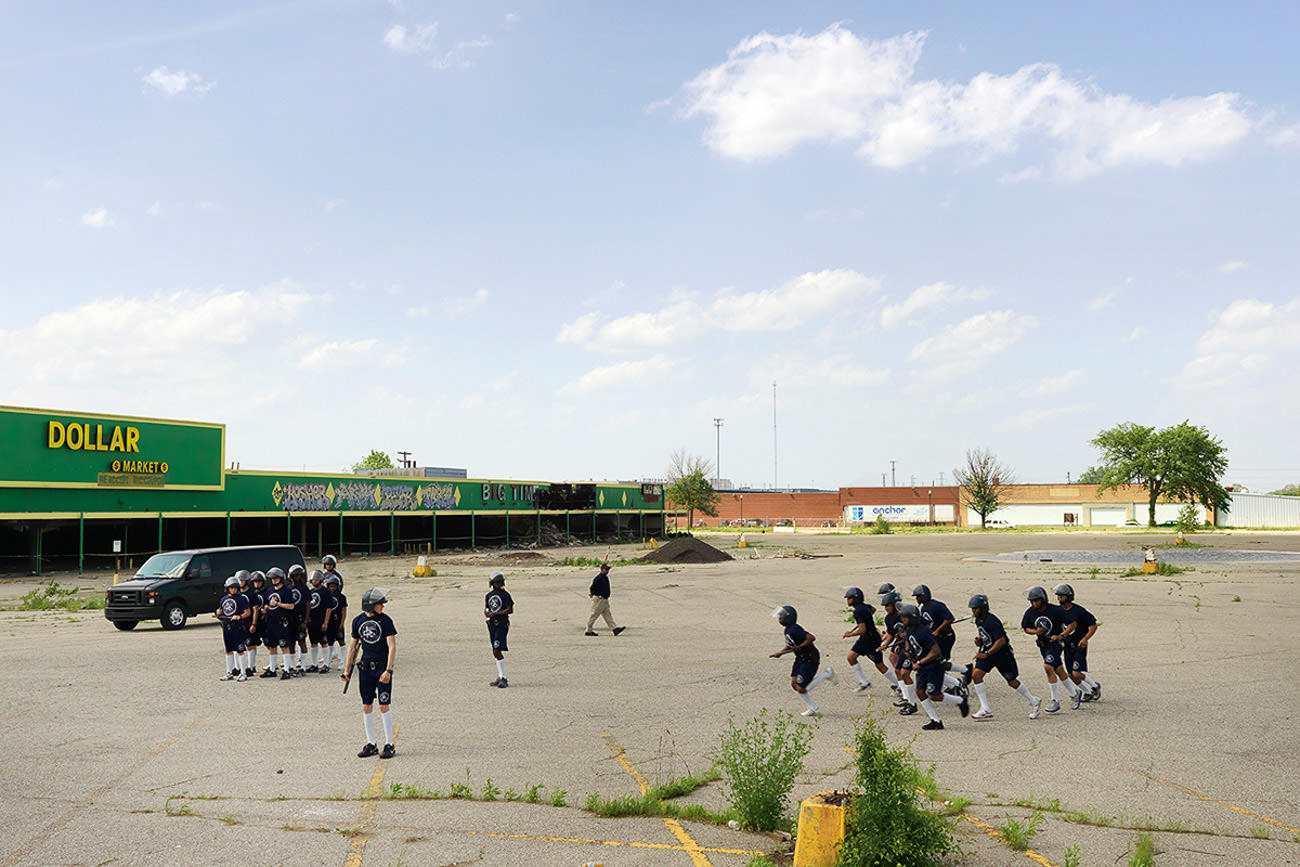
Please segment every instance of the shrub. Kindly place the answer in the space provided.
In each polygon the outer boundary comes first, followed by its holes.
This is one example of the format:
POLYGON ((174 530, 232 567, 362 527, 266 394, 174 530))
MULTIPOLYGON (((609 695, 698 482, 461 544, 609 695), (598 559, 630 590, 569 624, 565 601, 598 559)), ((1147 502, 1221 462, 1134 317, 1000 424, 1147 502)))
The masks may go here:
POLYGON ((888 521, 883 514, 879 514, 870 529, 872 534, 890 534, 892 530, 888 521))
POLYGON ((1201 513, 1196 505, 1188 503, 1179 511, 1176 523, 1177 528, 1181 533, 1188 534, 1196 532, 1201 526, 1201 513))
POLYGON ((728 799, 742 828, 770 832, 787 825, 786 810, 795 779, 803 768, 803 760, 810 750, 813 729, 804 723, 795 723, 792 715, 782 710, 770 715, 765 707, 757 717, 737 728, 734 718, 729 717, 727 731, 723 733, 712 757, 724 776, 728 799))
POLYGON ((836 867, 930 867, 956 849, 949 821, 922 808, 918 789, 926 774, 921 771, 908 746, 890 748, 878 715, 867 715, 858 720, 853 743, 856 759, 856 786, 846 818, 846 831, 836 867))

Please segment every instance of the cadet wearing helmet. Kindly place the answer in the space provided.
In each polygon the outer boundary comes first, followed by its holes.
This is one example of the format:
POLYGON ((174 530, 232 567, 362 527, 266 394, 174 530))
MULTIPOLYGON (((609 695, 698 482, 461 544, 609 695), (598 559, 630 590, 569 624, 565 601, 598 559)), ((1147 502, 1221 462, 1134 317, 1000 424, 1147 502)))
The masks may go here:
POLYGON ((354 666, 359 672, 359 692, 363 707, 363 722, 367 741, 358 754, 359 759, 377 755, 385 760, 395 755, 391 709, 392 681, 397 646, 396 639, 397 631, 392 620, 383 610, 389 598, 387 589, 375 587, 364 592, 362 599, 362 614, 356 615, 351 624, 351 639, 348 649, 346 666, 341 676, 346 685, 350 680, 354 666), (386 743, 381 753, 376 744, 372 707, 377 700, 386 743))
POLYGON ((822 683, 834 680, 834 672, 828 667, 824 673, 817 674, 821 655, 814 644, 816 637, 797 624, 797 610, 787 604, 774 609, 772 615, 784 629, 785 646, 777 652, 770 654, 771 658, 778 658, 788 653, 793 653, 795 658, 791 671, 791 687, 801 698, 807 707, 801 715, 811 717, 820 716, 820 711, 808 693, 822 683))
POLYGON ((327 575, 324 580, 327 593, 326 603, 327 609, 322 625, 324 647, 323 652, 324 661, 321 667, 322 672, 329 672, 331 664, 331 651, 333 651, 334 659, 341 666, 342 660, 338 653, 336 642, 342 633, 347 613, 347 600, 341 591, 341 578, 337 575, 327 575))
POLYGON ((313 570, 308 579, 309 585, 307 589, 307 631, 310 644, 310 663, 306 671, 315 673, 328 670, 328 659, 321 659, 322 645, 325 641, 324 624, 326 615, 329 609, 328 600, 330 595, 324 584, 324 573, 320 570, 313 570), (327 668, 322 669, 322 662, 327 668))
POLYGON ((332 575, 338 577, 341 590, 343 586, 342 576, 337 570, 337 560, 333 554, 326 554, 322 559, 322 567, 326 580, 332 575))
POLYGON ((1040 586, 1034 586, 1025 593, 1030 605, 1022 617, 1022 629, 1027 634, 1034 635, 1041 655, 1049 686, 1051 702, 1045 709, 1048 713, 1055 713, 1060 710, 1059 695, 1059 681, 1064 681, 1076 709, 1083 694, 1066 675, 1062 662, 1061 632, 1065 628, 1063 613, 1059 607, 1048 602, 1046 590, 1040 586))
POLYGON ((1030 706, 1029 718, 1038 719, 1042 702, 1018 678, 1018 667, 1006 632, 1000 621, 989 613, 989 598, 981 593, 971 597, 968 604, 978 631, 975 641, 976 649, 973 676, 973 685, 981 707, 971 716, 977 720, 984 720, 993 718, 993 712, 988 702, 987 689, 983 681, 987 672, 996 669, 1011 687, 1024 697, 1030 706))
POLYGON ((952 649, 955 643, 955 633, 952 627, 954 616, 948 607, 942 602, 933 598, 929 587, 923 583, 913 587, 912 592, 922 619, 930 630, 940 648, 943 669, 956 672, 961 678, 946 675, 944 679, 945 687, 959 690, 963 688, 969 675, 969 670, 965 665, 951 663, 950 659, 952 649))
POLYGON ((905 640, 906 653, 912 663, 919 703, 929 717, 929 721, 923 726, 923 730, 942 730, 944 726, 937 714, 934 701, 957 704, 963 718, 969 714, 969 706, 965 697, 945 693, 943 687, 943 674, 941 650, 917 606, 905 603, 897 606, 898 613, 906 629, 905 640))
MULTIPOLYGON (((266 628, 265 574, 260 571, 252 571, 250 577, 251 589, 249 593, 249 597, 251 612, 250 634, 247 642, 249 649, 249 667, 253 670, 246 673, 251 677, 257 672, 257 647, 263 644, 266 628)), ((268 671, 271 663, 268 660, 268 671)))
POLYGON ((255 650, 252 646, 255 624, 256 611, 254 600, 254 592, 251 580, 251 573, 247 570, 238 570, 234 576, 240 583, 240 594, 248 604, 250 615, 245 621, 245 627, 247 635, 245 643, 247 650, 243 672, 247 677, 256 674, 256 660, 251 658, 255 650))
POLYGON ((1100 698, 1100 684, 1087 675, 1087 650, 1089 642, 1098 627, 1097 619, 1084 608, 1074 603, 1074 592, 1071 586, 1063 583, 1056 586, 1053 591, 1057 598, 1067 626, 1064 634, 1063 662, 1070 680, 1083 691, 1082 701, 1094 701, 1100 698))
POLYGON ((266 642, 270 661, 268 668, 261 677, 274 677, 277 659, 281 679, 286 680, 292 677, 289 670, 291 640, 289 619, 294 609, 294 605, 291 585, 286 583, 283 570, 278 567, 273 567, 266 572, 272 586, 265 591, 267 614, 266 642))
POLYGON ((911 665, 907 658, 903 647, 906 630, 898 613, 897 607, 901 602, 901 594, 894 589, 884 593, 881 598, 882 607, 885 609, 884 622, 886 633, 890 640, 885 649, 889 652, 889 666, 894 672, 900 698, 894 703, 899 709, 899 715, 910 715, 917 712, 916 696, 911 674, 911 665))
POLYGON ((883 596, 887 593, 895 590, 896 588, 892 583, 884 582, 879 585, 875 595, 883 596))
POLYGON ((874 607, 865 602, 863 591, 857 587, 847 587, 844 591, 844 598, 852 610, 855 623, 854 628, 844 633, 844 638, 857 638, 846 658, 859 683, 856 693, 864 693, 871 685, 859 662, 860 657, 866 656, 889 681, 893 689, 897 691, 897 679, 884 662, 881 650, 882 639, 874 623, 874 607))
POLYGON ((226 674, 220 679, 224 681, 237 680, 242 682, 247 680, 246 667, 247 637, 246 624, 250 613, 247 598, 240 592, 240 578, 233 576, 225 580, 226 594, 221 600, 214 614, 222 622, 226 662, 226 674))
POLYGON ((506 578, 502 572, 496 571, 490 576, 489 583, 491 588, 485 599, 485 616, 498 677, 488 685, 501 688, 508 687, 505 662, 503 653, 508 651, 507 641, 509 628, 509 616, 513 611, 513 598, 504 588, 506 578))
POLYGON ((307 633, 308 595, 306 583, 306 570, 301 564, 293 564, 288 571, 288 578, 294 603, 294 608, 290 616, 290 630, 293 665, 291 671, 292 676, 303 676, 306 672, 303 663, 307 653, 307 633))

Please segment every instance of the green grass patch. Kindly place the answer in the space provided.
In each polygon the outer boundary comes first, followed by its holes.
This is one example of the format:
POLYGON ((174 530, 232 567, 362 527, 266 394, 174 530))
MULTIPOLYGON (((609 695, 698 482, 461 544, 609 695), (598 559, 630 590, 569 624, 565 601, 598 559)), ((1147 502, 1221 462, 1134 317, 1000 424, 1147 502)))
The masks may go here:
POLYGON ((21 597, 18 610, 33 611, 62 610, 72 612, 83 610, 103 610, 106 606, 106 601, 102 595, 96 595, 92 597, 78 597, 80 587, 65 587, 52 579, 43 587, 36 588, 21 597))
POLYGON ((621 558, 609 561, 591 557, 566 557, 552 564, 561 567, 572 567, 597 568, 607 561, 611 567, 640 566, 647 565, 636 559, 621 558))
POLYGON ((1044 820, 1043 814, 1036 811, 1024 823, 1014 819, 1009 819, 998 828, 998 834, 1001 840, 1009 847, 1018 851, 1024 851, 1029 848, 1031 840, 1038 832, 1044 820))
POLYGON ((1118 574, 1120 578, 1136 577, 1140 577, 1147 574, 1153 574, 1161 576, 1166 576, 1184 573, 1194 571, 1193 567, 1181 567, 1162 561, 1158 561, 1156 573, 1144 573, 1140 567, 1132 567, 1118 574))
POLYGON ((1128 862, 1129 867, 1154 867, 1154 857, 1156 850, 1154 839, 1150 833, 1139 833, 1133 842, 1133 849, 1128 862))

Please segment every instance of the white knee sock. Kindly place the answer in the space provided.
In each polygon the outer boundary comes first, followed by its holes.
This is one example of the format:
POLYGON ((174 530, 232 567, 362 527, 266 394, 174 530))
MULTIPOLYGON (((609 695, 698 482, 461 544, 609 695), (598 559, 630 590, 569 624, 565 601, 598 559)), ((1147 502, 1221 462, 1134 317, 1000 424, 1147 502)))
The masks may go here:
POLYGON ((962 664, 950 663, 949 670, 959 675, 965 674, 968 670, 967 666, 962 664))
POLYGON ((809 709, 814 712, 819 712, 817 707, 809 695, 806 693, 797 693, 809 709))
POLYGON ((387 745, 393 743, 393 726, 392 713, 391 710, 387 712, 381 712, 380 716, 387 745))
POLYGON ((809 691, 814 689, 831 677, 832 677, 831 670, 828 669, 816 675, 810 683, 805 687, 809 691))
POLYGON ((921 700, 920 704, 932 721, 940 721, 935 707, 933 703, 929 698, 921 700))
POLYGON ((1084 673, 1083 678, 1083 682, 1091 689, 1096 688, 1099 684, 1091 678, 1088 674, 1084 673))
POLYGON ((864 686, 869 686, 870 682, 863 670, 860 663, 853 663, 851 668, 859 681, 860 684, 864 686))
POLYGON ((893 671, 888 669, 882 674, 890 684, 895 686, 899 686, 899 681, 893 671))
POLYGON ((496 665, 499 677, 502 678, 506 678, 506 670, 505 659, 496 660, 496 665))
POLYGON ((985 684, 981 682, 973 685, 980 704, 980 710, 991 712, 991 708, 988 702, 987 695, 987 688, 985 684))
POLYGON ((942 697, 944 703, 950 703, 960 705, 963 701, 962 697, 945 693, 942 697))
POLYGON ((363 720, 367 743, 375 744, 375 734, 373 717, 373 713, 363 713, 363 720))
POLYGON ((257 651, 256 647, 249 648, 249 656, 250 662, 248 666, 256 670, 257 666, 257 651))
POLYGON ((961 680, 946 672, 943 676, 943 682, 944 688, 959 688, 961 685, 961 680))
POLYGON ((226 658, 226 670, 227 674, 232 673, 235 665, 235 654, 233 653, 227 653, 226 658))
POLYGON ((1052 701, 1059 703, 1059 682, 1049 683, 1049 690, 1052 701))
POLYGON ((1032 692, 1025 683, 1021 682, 1015 689, 1020 694, 1031 704, 1038 701, 1037 697, 1032 692))
POLYGON ((910 703, 914 705, 917 703, 917 696, 914 684, 901 683, 904 698, 910 703))

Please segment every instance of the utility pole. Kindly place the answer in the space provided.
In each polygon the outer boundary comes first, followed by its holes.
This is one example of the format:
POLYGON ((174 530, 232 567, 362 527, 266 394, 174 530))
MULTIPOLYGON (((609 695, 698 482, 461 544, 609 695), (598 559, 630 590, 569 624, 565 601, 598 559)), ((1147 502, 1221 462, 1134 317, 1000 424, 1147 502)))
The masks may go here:
POLYGON ((400 450, 395 453, 402 459, 401 464, 402 468, 409 468, 413 463, 407 460, 412 453, 408 451, 402 451, 400 450))
POLYGON ((778 384, 774 381, 772 385, 773 391, 773 456, 774 462, 773 485, 773 491, 778 488, 777 440, 776 390, 778 384))
POLYGON ((890 472, 890 486, 896 486, 895 465, 895 460, 890 460, 891 469, 890 472))
POLYGON ((882 484, 881 486, 882 488, 886 486, 886 474, 882 472, 882 484))
POLYGON ((721 477, 720 470, 720 430, 724 422, 724 418, 713 418, 717 440, 716 444, 715 465, 715 481, 720 482, 721 477))
POLYGON ((944 485, 944 471, 939 471, 939 485, 942 486, 944 485))

